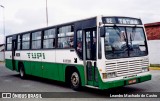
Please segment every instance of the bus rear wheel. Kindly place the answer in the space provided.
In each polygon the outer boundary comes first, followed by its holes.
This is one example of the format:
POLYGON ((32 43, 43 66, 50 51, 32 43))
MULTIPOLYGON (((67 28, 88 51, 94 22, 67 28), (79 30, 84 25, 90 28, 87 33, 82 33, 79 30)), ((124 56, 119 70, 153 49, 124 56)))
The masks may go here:
POLYGON ((81 82, 79 74, 77 71, 75 71, 71 73, 70 78, 70 85, 72 89, 78 91, 76 90, 80 90, 81 84, 81 82))
POLYGON ((21 79, 25 79, 26 78, 25 69, 24 71, 24 67, 21 63, 19 71, 21 79))

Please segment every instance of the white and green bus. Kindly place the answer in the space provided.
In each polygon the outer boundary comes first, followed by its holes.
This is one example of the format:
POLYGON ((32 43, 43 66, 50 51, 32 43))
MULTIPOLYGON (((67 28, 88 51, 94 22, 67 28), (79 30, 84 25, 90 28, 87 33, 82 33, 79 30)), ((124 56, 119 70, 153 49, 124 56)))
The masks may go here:
POLYGON ((72 89, 77 90, 82 86, 91 87, 101 89, 107 89, 122 86, 139 83, 146 81, 151 80, 151 75, 149 72, 149 64, 148 51, 147 40, 143 23, 142 25, 141 19, 128 17, 114 16, 97 16, 90 18, 81 20, 57 25, 34 30, 19 33, 12 35, 6 36, 6 46, 5 57, 6 67, 12 70, 19 72, 21 78, 25 78, 27 75, 31 75, 58 81, 66 82, 70 85, 72 89))

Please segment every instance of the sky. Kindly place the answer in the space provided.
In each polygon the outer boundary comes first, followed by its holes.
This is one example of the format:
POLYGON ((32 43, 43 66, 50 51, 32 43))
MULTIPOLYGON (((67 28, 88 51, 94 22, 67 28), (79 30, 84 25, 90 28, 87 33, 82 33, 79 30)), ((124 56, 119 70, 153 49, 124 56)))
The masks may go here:
MULTIPOLYGON (((48 2, 48 24, 49 26, 63 23, 78 20, 95 16, 99 15, 112 16, 127 16, 132 17, 141 18, 143 23, 145 23, 160 22, 160 10, 159 6, 160 4, 160 0, 108 0, 47 0, 48 2)), ((3 20, 3 15, 5 12, 5 35, 8 35, 22 32, 30 30, 39 28, 46 27, 46 4, 45 6, 46 0, 0 0, 0 5, 3 5, 5 8, 0 7, 0 44, 3 37, 3 28, 3 24, 4 18, 3 20)))

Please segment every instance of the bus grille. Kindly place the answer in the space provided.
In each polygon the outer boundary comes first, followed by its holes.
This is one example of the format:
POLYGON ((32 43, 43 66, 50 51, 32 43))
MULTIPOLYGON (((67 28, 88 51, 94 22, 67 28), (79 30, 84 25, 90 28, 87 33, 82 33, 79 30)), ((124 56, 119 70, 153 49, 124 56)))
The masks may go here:
POLYGON ((108 73, 112 72, 116 72, 117 73, 116 75, 117 77, 124 76, 133 76, 142 72, 142 68, 144 67, 148 67, 149 66, 149 62, 148 59, 146 60, 138 60, 126 61, 114 63, 116 62, 113 63, 109 62, 106 62, 106 72, 108 73))

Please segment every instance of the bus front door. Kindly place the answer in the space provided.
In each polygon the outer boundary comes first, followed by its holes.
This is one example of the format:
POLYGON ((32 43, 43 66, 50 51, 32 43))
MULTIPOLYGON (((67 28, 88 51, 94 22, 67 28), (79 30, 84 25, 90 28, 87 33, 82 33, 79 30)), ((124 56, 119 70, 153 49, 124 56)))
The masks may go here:
POLYGON ((84 35, 86 36, 82 37, 86 39, 83 41, 84 45, 83 48, 84 46, 84 54, 86 62, 86 75, 87 77, 86 76, 87 81, 87 85, 96 86, 98 86, 98 79, 97 81, 98 77, 97 73, 96 60, 96 53, 97 47, 96 49, 97 44, 96 39, 97 39, 96 34, 96 28, 93 28, 89 29, 85 29, 84 31, 84 35))
POLYGON ((12 67, 14 71, 15 69, 15 54, 17 41, 17 36, 15 34, 12 38, 12 67))

